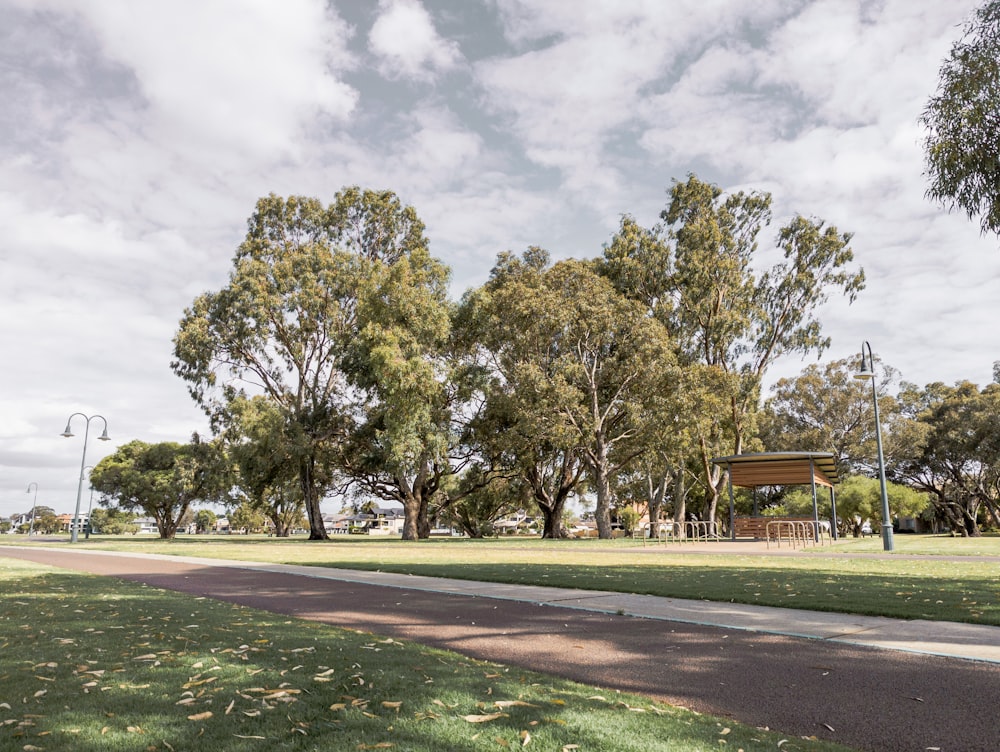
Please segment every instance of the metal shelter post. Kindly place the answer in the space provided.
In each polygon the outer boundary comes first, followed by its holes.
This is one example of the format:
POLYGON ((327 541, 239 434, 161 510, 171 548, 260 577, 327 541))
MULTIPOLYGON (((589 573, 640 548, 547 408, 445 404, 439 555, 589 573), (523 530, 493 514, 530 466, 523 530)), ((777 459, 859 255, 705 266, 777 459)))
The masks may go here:
POLYGON ((815 464, 814 459, 810 456, 810 475, 811 489, 813 508, 814 534, 814 538, 815 542, 819 543, 819 521, 818 512, 817 493, 815 477, 815 464))
POLYGON ((735 525, 735 513, 731 463, 727 463, 727 473, 729 497, 730 538, 734 543, 736 538, 735 525))
POLYGON ((831 536, 834 541, 838 540, 838 522, 836 508, 836 500, 834 486, 830 486, 830 494, 832 514, 832 525, 831 536))

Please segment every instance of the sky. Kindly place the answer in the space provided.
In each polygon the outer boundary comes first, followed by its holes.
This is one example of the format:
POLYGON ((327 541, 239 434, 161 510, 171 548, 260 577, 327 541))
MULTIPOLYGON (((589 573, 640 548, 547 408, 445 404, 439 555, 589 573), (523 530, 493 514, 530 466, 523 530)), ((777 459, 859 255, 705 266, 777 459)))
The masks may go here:
MULTIPOLYGON (((0 516, 29 511, 34 500, 64 514, 74 511, 81 463, 91 466, 129 440, 185 442, 208 423, 169 364, 178 321, 197 295, 223 287, 255 201, 269 194, 315 196, 328 204, 345 185, 392 190, 424 220, 433 254, 451 267, 454 298, 485 280, 498 252, 541 245, 556 259, 598 257, 626 212, 648 227, 657 221, 673 181, 695 174, 727 191, 756 190, 773 194, 774 230, 799 213, 854 234, 851 246, 869 281, 855 303, 832 297, 819 313, 831 346, 822 359, 857 357, 864 341, 909 383, 992 381, 992 363, 1000 358, 997 292, 1000 240, 926 199, 919 114, 936 88, 938 69, 978 0, 521 0, 179 0, 169 3, 128 0, 0 0, 0 344, 0 516), (73 414, 73 438, 59 435, 73 414), (106 421, 111 442, 96 441, 106 421)), ((813 361, 795 357, 778 362, 768 377, 794 376, 813 361)), ((764 242, 760 263, 777 261, 772 244, 764 242)))

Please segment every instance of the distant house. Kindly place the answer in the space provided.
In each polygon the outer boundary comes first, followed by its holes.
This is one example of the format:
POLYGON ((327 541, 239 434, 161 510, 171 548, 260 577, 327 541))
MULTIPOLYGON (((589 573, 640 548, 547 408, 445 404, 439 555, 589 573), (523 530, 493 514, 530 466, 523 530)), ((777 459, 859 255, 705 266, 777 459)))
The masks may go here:
POLYGON ((344 514, 337 514, 333 515, 323 515, 324 527, 328 535, 344 534, 348 534, 350 526, 350 522, 351 516, 344 514))
POLYGON ((138 527, 138 534, 159 534, 159 530, 156 524, 155 518, 151 517, 142 517, 135 520, 134 522, 138 527))
POLYGON ((324 525, 328 534, 351 534, 379 536, 402 535, 405 514, 401 508, 372 508, 370 512, 355 514, 324 515, 324 525))
MULTIPOLYGON (((59 523, 59 528, 61 532, 72 533, 74 516, 70 514, 63 514, 56 517, 59 523)), ((78 534, 85 531, 86 526, 89 520, 89 516, 85 514, 81 514, 78 520, 76 528, 78 534)))

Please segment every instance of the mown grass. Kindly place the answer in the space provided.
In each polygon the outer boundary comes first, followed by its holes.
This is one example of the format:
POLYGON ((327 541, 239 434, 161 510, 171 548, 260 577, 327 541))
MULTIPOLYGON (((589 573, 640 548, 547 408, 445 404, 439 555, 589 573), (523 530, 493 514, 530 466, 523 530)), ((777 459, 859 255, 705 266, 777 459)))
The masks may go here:
MULTIPOLYGON (((938 558, 828 556, 831 551, 853 553, 856 545, 825 547, 803 556, 701 554, 685 553, 677 547, 624 545, 621 541, 562 541, 520 540, 478 541, 446 539, 417 542, 349 537, 323 542, 218 536, 189 536, 174 540, 93 538, 76 546, 115 550, 395 572, 451 578, 647 594, 668 597, 744 603, 811 610, 843 612, 899 618, 965 622, 1000 626, 1000 565, 995 561, 980 561, 971 556, 938 558)), ((962 551, 962 540, 939 538, 928 545, 962 551)))
POLYGON ((675 750, 833 750, 845 748, 809 739, 786 737, 628 695, 614 693, 387 638, 340 629, 112 579, 91 576, 0 558, 0 750, 99 752, 134 749, 149 752, 279 750, 477 751, 515 748, 599 752, 675 750))

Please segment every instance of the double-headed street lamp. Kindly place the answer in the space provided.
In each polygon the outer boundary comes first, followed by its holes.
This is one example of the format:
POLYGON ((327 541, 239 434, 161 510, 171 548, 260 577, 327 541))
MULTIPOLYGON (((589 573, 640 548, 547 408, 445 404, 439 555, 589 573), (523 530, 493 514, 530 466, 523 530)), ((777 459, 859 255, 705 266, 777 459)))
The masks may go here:
POLYGON ((883 547, 885 551, 894 551, 893 529, 888 501, 881 433, 879 410, 872 351, 869 343, 865 341, 862 348, 861 370, 853 376, 860 380, 871 380, 876 430, 876 439, 882 510, 882 531, 883 547), (864 354, 867 347, 867 360, 864 354))
POLYGON ((71 543, 76 543, 78 539, 79 516, 83 482, 84 478, 87 441, 89 434, 89 427, 90 421, 98 417, 104 422, 104 429, 98 440, 109 442, 110 438, 107 433, 107 420, 101 415, 88 416, 82 413, 73 413, 69 418, 65 430, 61 435, 68 438, 74 436, 71 430, 72 418, 78 415, 84 418, 86 423, 82 457, 75 512, 71 525, 71 543))
POLYGON ((32 493, 32 486, 34 486, 34 493, 31 517, 28 534, 30 539, 33 532, 33 526, 35 518, 35 511, 37 503, 37 496, 38 486, 37 482, 32 482, 28 485, 26 493, 32 493))

